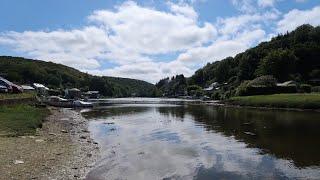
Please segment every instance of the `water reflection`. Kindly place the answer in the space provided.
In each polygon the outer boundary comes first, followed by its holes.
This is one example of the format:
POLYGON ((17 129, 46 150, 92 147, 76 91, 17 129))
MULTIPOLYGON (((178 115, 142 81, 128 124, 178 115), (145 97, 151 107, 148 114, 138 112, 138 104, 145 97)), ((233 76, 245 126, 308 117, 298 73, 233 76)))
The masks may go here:
POLYGON ((94 138, 101 145, 103 158, 98 162, 96 168, 88 174, 88 179, 227 179, 271 179, 306 178, 315 179, 320 176, 320 157, 319 153, 320 147, 320 120, 320 114, 311 112, 263 111, 251 109, 241 109, 206 106, 171 106, 161 105, 145 106, 123 105, 102 110, 83 113, 87 119, 94 119, 90 124, 90 129, 94 138))

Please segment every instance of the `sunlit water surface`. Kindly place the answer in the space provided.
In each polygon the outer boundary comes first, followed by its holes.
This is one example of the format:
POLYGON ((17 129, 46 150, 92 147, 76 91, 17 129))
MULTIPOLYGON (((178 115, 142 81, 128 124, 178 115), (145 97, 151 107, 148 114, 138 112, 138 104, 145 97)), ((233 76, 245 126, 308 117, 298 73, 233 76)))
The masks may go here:
POLYGON ((87 179, 121 179, 136 180, 145 179, 149 180, 162 179, 318 179, 320 175, 320 113, 312 112, 300 112, 217 107, 201 105, 186 105, 182 106, 170 105, 134 105, 116 105, 101 109, 84 112, 83 116, 90 120, 89 127, 92 137, 100 144, 102 157, 97 163, 94 169, 88 174, 87 179))

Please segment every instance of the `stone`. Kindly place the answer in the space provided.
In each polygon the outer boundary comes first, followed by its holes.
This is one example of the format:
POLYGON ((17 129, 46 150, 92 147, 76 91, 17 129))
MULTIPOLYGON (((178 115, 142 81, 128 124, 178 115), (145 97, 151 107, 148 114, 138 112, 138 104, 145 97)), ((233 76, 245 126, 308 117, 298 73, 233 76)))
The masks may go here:
POLYGON ((18 165, 16 164, 24 164, 24 161, 20 160, 15 160, 14 163, 14 164, 18 165))

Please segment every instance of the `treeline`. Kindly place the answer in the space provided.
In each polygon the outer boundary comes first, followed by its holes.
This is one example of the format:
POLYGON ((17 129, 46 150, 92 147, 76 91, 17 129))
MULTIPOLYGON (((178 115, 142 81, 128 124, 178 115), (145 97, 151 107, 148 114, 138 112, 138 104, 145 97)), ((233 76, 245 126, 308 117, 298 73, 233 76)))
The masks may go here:
MULTIPOLYGON (((240 84, 245 81, 254 79, 262 76, 269 75, 275 78, 278 82, 282 82, 292 80, 302 84, 308 84, 320 79, 320 26, 314 27, 310 25, 303 25, 290 33, 281 34, 273 38, 268 42, 264 42, 255 47, 248 50, 233 57, 229 57, 222 60, 211 63, 196 71, 194 75, 184 81, 187 82, 185 86, 187 91, 188 86, 198 86, 202 88, 208 87, 215 82, 223 85, 219 90, 210 95, 216 97, 218 92, 221 99, 236 95, 237 89, 240 84)), ((171 88, 169 84, 162 86, 164 79, 157 84, 160 89, 165 89, 165 91, 171 91, 169 94, 177 94, 173 91, 176 88, 171 88)))
POLYGON ((81 72, 73 68, 58 64, 37 60, 27 59, 18 57, 0 56, 0 76, 3 76, 9 80, 21 84, 30 84, 35 82, 43 84, 53 89, 78 88, 83 91, 92 90, 100 91, 101 94, 108 97, 122 97, 137 96, 152 97, 157 95, 157 90, 154 85, 144 81, 124 78, 94 76, 86 73, 81 72))

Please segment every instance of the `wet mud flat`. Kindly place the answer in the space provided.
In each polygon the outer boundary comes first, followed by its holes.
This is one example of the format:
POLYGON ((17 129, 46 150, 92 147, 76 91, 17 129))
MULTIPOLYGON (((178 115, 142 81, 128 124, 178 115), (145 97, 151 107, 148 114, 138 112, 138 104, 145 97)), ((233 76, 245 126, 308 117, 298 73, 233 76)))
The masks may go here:
POLYGON ((26 179, 84 179, 88 171, 93 167, 94 163, 98 157, 99 148, 98 144, 91 139, 89 131, 87 129, 87 121, 82 117, 78 111, 67 109, 50 108, 51 114, 46 120, 43 125, 43 128, 38 130, 35 136, 6 137, 0 137, 0 179, 17 179, 21 180, 26 179))

